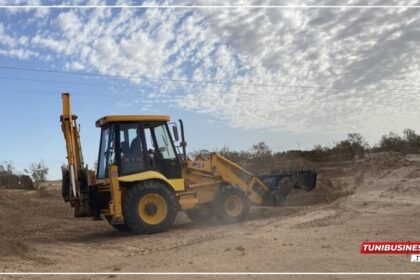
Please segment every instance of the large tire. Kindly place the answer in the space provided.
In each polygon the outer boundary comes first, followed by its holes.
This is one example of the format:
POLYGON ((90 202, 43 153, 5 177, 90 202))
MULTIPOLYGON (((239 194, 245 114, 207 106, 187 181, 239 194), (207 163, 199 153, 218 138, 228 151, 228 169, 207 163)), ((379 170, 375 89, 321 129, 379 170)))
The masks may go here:
POLYGON ((110 216, 105 216, 106 219, 111 226, 118 231, 123 232, 127 232, 131 231, 127 224, 126 223, 122 224, 115 224, 111 223, 111 220, 110 216))
POLYGON ((124 198, 123 209, 125 222, 132 231, 136 233, 154 233, 166 231, 173 224, 178 210, 176 196, 164 183, 154 180, 139 183, 131 187, 124 198))
POLYGON ((212 207, 214 215, 223 223, 228 224, 238 223, 243 221, 247 215, 249 211, 249 202, 248 198, 244 192, 238 187, 230 186, 222 186, 217 193, 213 202, 212 207))
POLYGON ((198 223, 203 222, 205 222, 209 220, 213 217, 213 213, 210 204, 201 204, 196 208, 188 210, 185 211, 186 215, 193 221, 198 223))

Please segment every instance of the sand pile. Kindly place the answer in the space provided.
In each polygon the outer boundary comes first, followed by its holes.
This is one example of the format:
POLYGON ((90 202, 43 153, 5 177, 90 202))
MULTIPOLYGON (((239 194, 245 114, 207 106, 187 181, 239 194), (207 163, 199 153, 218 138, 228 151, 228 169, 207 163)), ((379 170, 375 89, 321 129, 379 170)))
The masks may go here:
POLYGON ((15 254, 22 254, 26 252, 24 244, 25 239, 41 237, 49 232, 53 233, 58 230, 72 219, 71 210, 69 213, 69 207, 63 203, 59 194, 58 190, 27 190, 5 189, 0 189, 0 223, 0 256, 15 254))
MULTIPOLYGON (((392 178, 411 178, 420 175, 420 168, 406 168, 409 166, 414 166, 410 160, 398 153, 386 152, 368 155, 365 159, 352 161, 346 161, 330 162, 318 164, 316 169, 318 173, 318 180, 316 188, 311 192, 306 192, 295 189, 290 193, 285 206, 300 206, 331 202, 339 198, 353 194, 355 190, 366 182, 372 182, 388 176, 392 178)), ((401 191, 412 192, 420 191, 409 187, 407 182, 406 187, 402 186, 398 186, 395 188, 402 188, 401 191)), ((410 180, 410 184, 414 184, 410 180)))
MULTIPOLYGON (((398 153, 392 152, 383 152, 379 153, 376 153, 368 155, 362 164, 361 169, 366 170, 364 173, 365 176, 378 177, 383 177, 397 169, 404 168, 410 165, 410 161, 406 157, 402 156, 398 153)), ((405 173, 400 175, 405 176, 405 173)))

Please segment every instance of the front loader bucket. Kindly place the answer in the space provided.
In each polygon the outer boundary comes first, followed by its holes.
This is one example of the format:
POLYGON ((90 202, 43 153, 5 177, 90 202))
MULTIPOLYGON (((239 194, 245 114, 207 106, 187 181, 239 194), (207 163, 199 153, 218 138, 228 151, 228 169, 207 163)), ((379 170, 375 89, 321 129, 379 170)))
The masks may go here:
POLYGON ((298 173, 298 181, 295 187, 299 188, 304 189, 307 191, 310 191, 314 189, 316 185, 317 178, 317 174, 315 171, 311 170, 305 170, 307 171, 302 171, 298 173))
POLYGON ((298 188, 310 191, 314 189, 316 185, 317 175, 316 171, 310 170, 303 170, 303 171, 283 173, 276 174, 264 175, 259 177, 266 185, 270 191, 264 198, 264 203, 270 205, 283 205, 285 202, 288 195, 292 188, 298 188))

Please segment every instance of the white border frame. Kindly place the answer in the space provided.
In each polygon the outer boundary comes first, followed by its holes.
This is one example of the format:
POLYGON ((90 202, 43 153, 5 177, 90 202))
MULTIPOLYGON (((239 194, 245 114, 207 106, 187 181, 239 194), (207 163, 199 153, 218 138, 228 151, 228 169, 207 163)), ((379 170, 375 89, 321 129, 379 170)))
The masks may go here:
POLYGON ((30 8, 68 9, 72 8, 83 9, 93 9, 97 8, 114 9, 136 8, 137 9, 149 9, 153 8, 158 9, 200 9, 215 8, 232 9, 236 8, 259 9, 273 9, 283 8, 287 9, 294 8, 300 9, 315 8, 329 8, 327 9, 336 8, 361 8, 365 9, 376 8, 420 8, 420 5, 410 5, 412 6, 404 5, 344 5, 346 6, 340 5, 0 5, 0 8, 8 8, 17 9, 21 8, 25 9, 30 8))
MULTIPOLYGON (((115 275, 138 276, 144 275, 167 276, 175 276, 179 275, 190 276, 203 276, 207 275, 218 276, 250 276, 254 275, 265 276, 325 276, 333 276, 346 275, 361 276, 400 275, 406 276, 415 275, 420 275, 420 272, 0 272, 0 276, 24 276, 37 275, 42 276, 65 275, 81 276, 84 275, 115 275)), ((24 9, 31 8, 35 9, 39 8, 58 9, 94 9, 98 8, 107 9, 125 9, 129 8, 142 9, 217 9, 221 8, 226 9, 246 8, 249 9, 311 9, 330 9, 353 8, 371 9, 372 8, 420 8, 420 5, 414 5, 410 6, 404 5, 376 5, 372 6, 356 5, 345 6, 335 5, 321 5, 317 6, 293 5, 288 6, 282 5, 192 5, 116 5, 114 6, 102 5, 31 5, 0 5, 0 9, 24 9)))
POLYGON ((17 276, 32 275, 42 275, 46 276, 59 275, 124 275, 132 275, 136 276, 143 275, 168 276, 184 275, 188 276, 192 275, 197 276, 202 275, 225 276, 250 276, 254 275, 271 276, 282 276, 303 275, 316 276, 325 275, 329 276, 336 275, 353 275, 357 276, 368 275, 420 275, 420 272, 9 272, 0 272, 0 276, 3 275, 17 276))

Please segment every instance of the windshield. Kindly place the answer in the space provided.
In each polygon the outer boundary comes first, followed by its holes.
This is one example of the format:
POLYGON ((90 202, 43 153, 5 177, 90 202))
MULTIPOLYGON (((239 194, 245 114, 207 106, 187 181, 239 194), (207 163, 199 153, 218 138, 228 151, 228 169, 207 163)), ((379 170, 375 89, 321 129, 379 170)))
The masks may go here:
POLYGON ((98 179, 102 179, 107 177, 107 166, 115 161, 114 137, 114 135, 113 130, 114 132, 113 126, 111 126, 102 129, 100 147, 98 160, 97 177, 98 179))
POLYGON ((156 138, 157 146, 158 150, 164 159, 176 159, 176 156, 172 142, 166 125, 161 125, 154 128, 154 133, 156 138))

